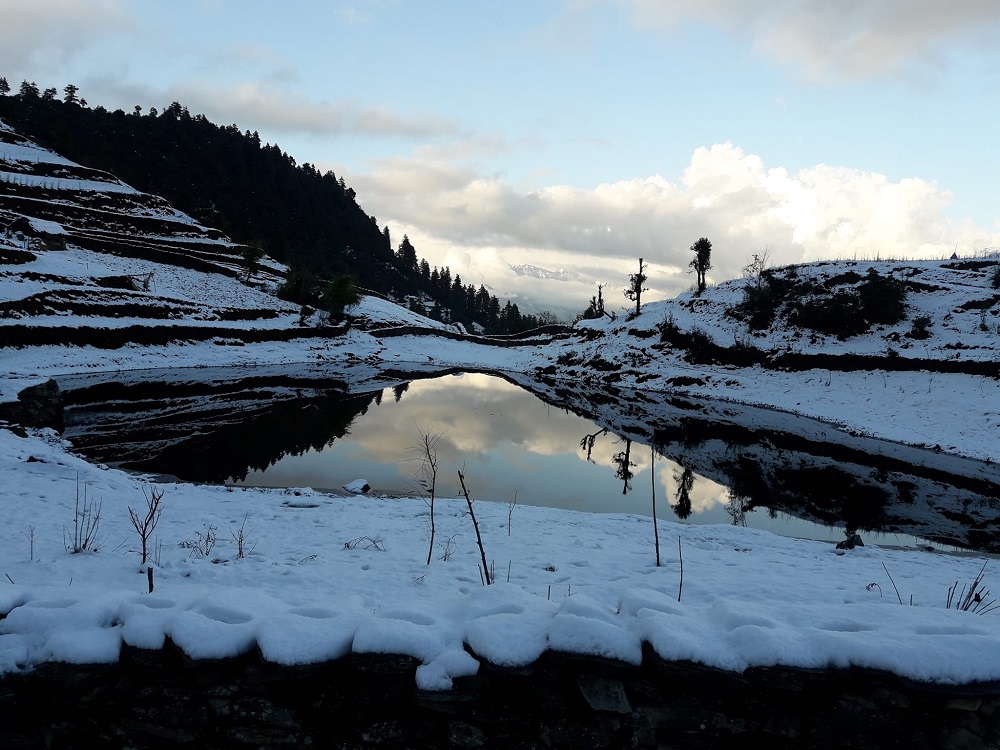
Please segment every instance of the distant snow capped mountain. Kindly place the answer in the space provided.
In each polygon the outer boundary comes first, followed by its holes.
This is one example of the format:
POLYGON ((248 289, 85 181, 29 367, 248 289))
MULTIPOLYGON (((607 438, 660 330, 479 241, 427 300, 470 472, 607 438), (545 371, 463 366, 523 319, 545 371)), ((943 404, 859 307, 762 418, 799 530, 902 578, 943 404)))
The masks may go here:
POLYGON ((581 279, 580 274, 563 269, 555 270, 555 271, 531 265, 523 264, 513 265, 510 267, 517 275, 537 278, 546 280, 563 281, 577 281, 581 279))

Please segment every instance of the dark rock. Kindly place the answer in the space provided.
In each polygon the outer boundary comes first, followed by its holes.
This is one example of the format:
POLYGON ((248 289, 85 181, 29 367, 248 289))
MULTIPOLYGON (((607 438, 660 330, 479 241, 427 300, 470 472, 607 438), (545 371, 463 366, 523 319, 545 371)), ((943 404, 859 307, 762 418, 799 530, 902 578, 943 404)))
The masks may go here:
POLYGON ((63 399, 56 380, 51 379, 44 383, 26 388, 19 393, 17 402, 0 404, 0 419, 11 421, 25 427, 48 427, 61 431, 63 427, 63 399))
POLYGON ((257 651, 230 660, 192 661, 170 641, 160 652, 124 647, 118 665, 41 664, 30 672, 0 676, 0 746, 11 749, 45 747, 174 748, 277 748, 296 747, 458 750, 520 749, 766 747, 776 750, 824 747, 922 750, 1000 747, 999 723, 1000 683, 953 686, 920 683, 872 670, 757 668, 736 674, 693 663, 648 659, 639 667, 606 660, 548 653, 528 668, 508 670, 488 664, 474 677, 455 681, 455 690, 440 694, 415 690, 415 658, 396 655, 357 654, 323 664, 289 667, 266 663, 257 651))
POLYGON ((837 543, 836 548, 839 549, 851 550, 858 546, 864 546, 864 543, 859 534, 855 533, 850 536, 846 539, 837 543))
POLYGON ((623 714, 629 714, 633 711, 620 681, 589 675, 583 675, 576 680, 581 692, 592 710, 618 713, 623 714))
POLYGON ((476 727, 464 722, 456 721, 450 724, 448 728, 448 747, 457 750, 469 750, 482 747, 487 744, 487 738, 486 733, 476 727))

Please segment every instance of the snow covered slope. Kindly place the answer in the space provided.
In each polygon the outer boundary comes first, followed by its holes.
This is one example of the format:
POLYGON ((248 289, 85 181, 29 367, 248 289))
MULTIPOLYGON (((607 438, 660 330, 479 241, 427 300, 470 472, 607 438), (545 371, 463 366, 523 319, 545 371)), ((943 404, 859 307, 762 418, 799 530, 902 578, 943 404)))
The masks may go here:
POLYGON ((752 316, 740 308, 754 279, 736 279, 708 289, 702 294, 686 293, 675 299, 643 305, 640 315, 580 322, 579 326, 589 337, 552 344, 552 362, 537 372, 560 380, 610 383, 650 391, 679 392, 776 408, 816 417, 861 433, 977 457, 1000 460, 1000 290, 995 287, 1000 260, 996 253, 973 259, 898 263, 858 261, 823 262, 774 270, 779 301, 769 325, 755 329, 752 316), (848 323, 864 330, 847 334, 828 333, 803 325, 826 326, 827 318, 807 318, 807 313, 836 311, 835 301, 860 299, 864 282, 872 275, 905 290, 898 322, 873 322, 844 316, 848 323))
MULTIPOLYGON (((920 680, 960 683, 1000 679, 1000 643, 994 619, 944 607, 949 586, 973 582, 984 561, 866 546, 841 555, 830 545, 739 528, 661 523, 663 565, 655 565, 651 519, 558 511, 485 502, 477 505, 482 534, 502 582, 484 588, 465 501, 438 498, 437 535, 454 546, 428 564, 428 508, 422 499, 337 498, 308 490, 257 490, 165 483, 85 463, 51 430, 0 429, 0 566, 8 582, 0 590, 0 674, 48 661, 103 662, 118 660, 123 646, 160 649, 168 638, 192 658, 223 658, 256 649, 270 662, 299 665, 366 651, 404 653, 421 659, 416 682, 425 689, 444 689, 485 662, 522 667, 549 649, 638 662, 647 644, 665 659, 690 659, 738 672, 754 665, 884 668, 920 680), (151 557, 157 587, 150 595, 128 509, 143 510, 156 489, 165 505, 151 557), (888 571, 915 606, 903 607, 888 595, 888 571), (93 536, 73 538, 79 528, 93 528, 93 536), (680 596, 682 551, 687 573, 680 596)), ((4 127, 0 140, 0 402, 53 375, 136 369, 310 363, 322 377, 324 364, 363 361, 373 368, 418 362, 428 369, 469 368, 544 374, 565 389, 580 381, 624 386, 654 402, 658 391, 726 399, 811 415, 871 434, 969 456, 999 459, 1000 403, 996 373, 997 305, 989 258, 933 264, 818 264, 789 270, 769 329, 732 314, 744 295, 742 281, 645 307, 636 319, 584 323, 573 336, 498 346, 416 332, 386 336, 301 325, 299 310, 269 293, 285 269, 267 261, 261 287, 242 283, 233 243, 153 197, 43 150, 4 127), (862 287, 870 266, 908 288, 904 319, 841 338, 794 323, 795 304, 862 287)), ((428 325, 399 307, 369 297, 358 312, 386 326, 428 325)))
MULTIPOLYGON (((259 361, 316 361, 328 347, 370 351, 378 347, 364 335, 322 325, 315 314, 303 315, 299 305, 279 299, 274 293, 289 269, 266 256, 250 283, 240 262, 240 247, 217 230, 203 226, 158 196, 138 192, 112 175, 80 165, 44 149, 0 122, 0 363, 17 361, 7 368, 11 377, 0 384, 0 400, 9 399, 29 380, 55 373, 99 368, 106 369, 217 364, 247 364, 259 361), (263 351, 240 352, 248 344, 258 344, 263 351)), ((442 326, 386 301, 366 296, 351 312, 364 326, 442 326)))

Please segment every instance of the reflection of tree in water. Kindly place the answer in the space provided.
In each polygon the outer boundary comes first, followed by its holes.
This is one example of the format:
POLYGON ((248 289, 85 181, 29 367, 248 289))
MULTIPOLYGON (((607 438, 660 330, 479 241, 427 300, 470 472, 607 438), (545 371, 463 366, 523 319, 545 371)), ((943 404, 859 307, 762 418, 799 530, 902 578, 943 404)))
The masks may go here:
POLYGON ((612 461, 617 467, 615 476, 619 479, 623 481, 623 496, 632 488, 630 483, 635 473, 630 469, 637 465, 630 461, 631 439, 625 439, 625 450, 618 453, 613 456, 612 461))
POLYGON ((393 391, 395 402, 398 403, 401 399, 403 395, 409 388, 409 382, 403 382, 393 387, 393 391))
POLYGON ((679 519, 684 520, 688 518, 692 512, 692 506, 690 494, 693 488, 695 477, 693 471, 683 466, 680 472, 675 470, 673 476, 677 485, 677 489, 675 497, 676 501, 672 506, 672 508, 679 519))
POLYGON ((730 516, 732 525, 747 527, 747 513, 753 510, 753 505, 750 498, 737 495, 731 493, 729 500, 725 507, 728 515, 730 516))
POLYGON ((591 463, 595 463, 592 458, 592 452, 597 438, 607 433, 607 429, 603 429, 594 433, 586 435, 581 439, 580 443, 581 449, 586 451, 586 460, 591 463))
MULTIPOLYGON (((129 468, 171 474, 189 481, 220 482, 232 479, 242 482, 251 470, 264 470, 286 455, 299 455, 311 450, 320 450, 347 434, 350 426, 357 416, 365 413, 379 392, 351 395, 337 392, 318 396, 271 402, 264 408, 257 410, 245 409, 243 418, 235 420, 228 413, 225 421, 199 423, 193 431, 188 424, 183 438, 144 460, 128 464, 129 468)), ((155 442, 155 434, 145 438, 155 442)))
POLYGON ((759 461, 744 456, 724 467, 730 478, 730 495, 741 499, 746 511, 762 506, 774 510, 785 510, 801 517, 809 517, 831 525, 843 526, 852 533, 857 530, 875 530, 885 527, 887 510, 893 498, 887 489, 873 482, 861 482, 857 476, 834 465, 788 467, 769 476, 763 472, 759 461))

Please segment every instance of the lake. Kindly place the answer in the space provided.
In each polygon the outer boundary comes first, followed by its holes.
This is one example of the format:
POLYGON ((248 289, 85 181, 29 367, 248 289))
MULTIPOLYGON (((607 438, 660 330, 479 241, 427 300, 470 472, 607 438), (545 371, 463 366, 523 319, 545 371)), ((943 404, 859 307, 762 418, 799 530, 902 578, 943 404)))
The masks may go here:
POLYGON ((343 485, 363 478, 377 495, 422 495, 420 446, 423 434, 436 439, 437 496, 459 495, 458 470, 462 470, 473 500, 537 505, 593 512, 651 515, 655 498, 658 518, 689 523, 734 523, 804 538, 840 540, 851 530, 876 543, 999 551, 1000 547, 1000 472, 989 464, 850 435, 822 423, 772 410, 608 387, 479 373, 443 374, 431 371, 383 371, 361 363, 357 366, 186 370, 76 376, 59 380, 66 394, 66 437, 93 461, 192 481, 278 487, 307 487, 343 493, 343 485))

